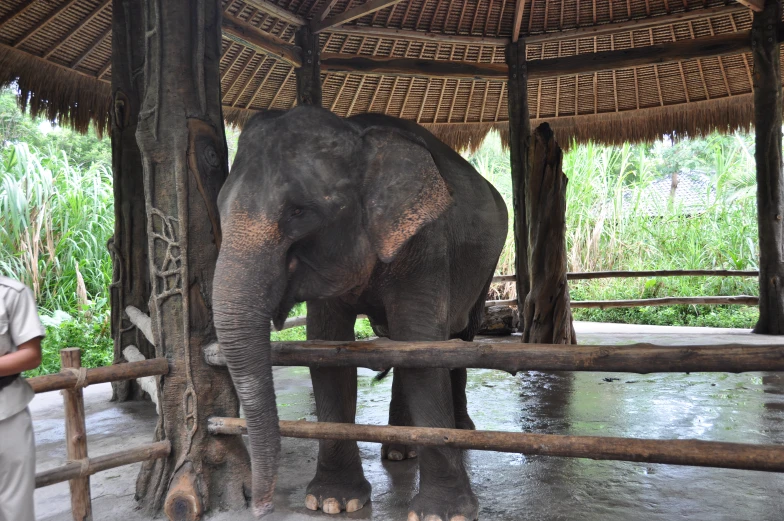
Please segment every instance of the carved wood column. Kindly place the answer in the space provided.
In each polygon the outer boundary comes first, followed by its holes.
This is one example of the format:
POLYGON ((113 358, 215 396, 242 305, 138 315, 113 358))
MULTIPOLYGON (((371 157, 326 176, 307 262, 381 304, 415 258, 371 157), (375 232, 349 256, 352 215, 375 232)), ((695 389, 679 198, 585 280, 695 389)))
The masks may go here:
POLYGON ((506 61, 509 69, 508 76, 508 100, 510 143, 510 157, 512 180, 515 251, 515 265, 517 298, 521 324, 523 328, 523 312, 525 299, 530 289, 528 259, 528 225, 525 204, 525 193, 529 174, 528 141, 531 133, 528 108, 526 48, 523 39, 506 45, 506 61))
MULTIPOLYGON (((124 310, 129 304, 147 313, 150 294, 146 214, 141 156, 136 139, 136 131, 143 86, 142 68, 144 61, 143 11, 140 2, 128 0, 113 0, 112 45, 113 60, 112 73, 112 93, 114 101, 111 116, 112 159, 115 223, 114 235, 107 245, 112 256, 113 278, 110 294, 112 335, 114 340, 114 363, 124 363, 123 349, 134 344, 147 359, 155 356, 155 349, 147 340, 128 320, 124 310)), ((135 380, 112 383, 114 400, 140 399, 142 392, 135 380)))
POLYGON ((529 226, 529 240, 528 263, 530 271, 530 288, 520 320, 524 324, 523 343, 560 344, 577 344, 570 306, 570 295, 567 281, 566 230, 566 189, 568 180, 562 170, 562 153, 548 124, 543 122, 534 132, 530 140, 529 157, 531 164, 525 197, 525 202, 529 226))
POLYGON ((295 35, 295 41, 297 46, 301 48, 302 52, 302 66, 295 69, 297 89, 297 105, 322 105, 322 90, 320 72, 320 51, 319 36, 311 31, 310 27, 306 25, 299 28, 295 35))
POLYGON ((219 62, 221 47, 220 0, 144 0, 144 96, 136 135, 143 163, 148 229, 149 266, 152 285, 150 310, 157 353, 171 360, 171 374, 161 378, 160 399, 161 414, 155 438, 170 440, 173 449, 169 458, 144 464, 137 480, 137 497, 149 513, 163 509, 170 519, 196 519, 209 510, 246 508, 245 491, 250 489, 250 463, 244 444, 239 437, 211 437, 207 431, 207 418, 218 415, 238 416, 239 403, 227 370, 206 365, 202 349, 216 341, 211 308, 213 274, 221 237, 216 201, 218 192, 228 174, 227 154, 220 100, 219 62))
POLYGON ((781 17, 781 0, 766 0, 763 12, 753 12, 752 33, 752 55, 754 67, 755 158, 756 163, 759 241, 760 255, 759 267, 760 280, 759 320, 754 329, 754 333, 784 335, 784 183, 782 179, 782 94, 779 46, 777 27, 781 17))

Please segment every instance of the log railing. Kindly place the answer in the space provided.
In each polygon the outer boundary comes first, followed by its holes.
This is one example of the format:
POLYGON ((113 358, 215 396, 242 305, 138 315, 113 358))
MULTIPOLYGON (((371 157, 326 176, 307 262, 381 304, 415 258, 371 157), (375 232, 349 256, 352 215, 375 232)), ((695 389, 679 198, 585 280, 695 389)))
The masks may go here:
MULTIPOLYGON (((647 373, 654 372, 715 372, 784 371, 784 345, 661 346, 646 344, 611 346, 565 345, 447 341, 398 342, 380 339, 375 341, 355 342, 272 342, 272 364, 286 366, 295 365, 381 368, 404 367, 490 368, 514 373, 525 370, 550 371, 597 371, 647 373)), ((501 432, 290 421, 280 421, 280 432, 285 437, 395 443, 554 456, 784 472, 784 446, 680 440, 635 439, 611 437, 575 436, 511 432, 501 432)), ((238 435, 246 433, 245 419, 219 417, 208 420, 208 431, 214 435, 238 435)), ((210 356, 213 361, 222 358, 214 351, 210 356)))
POLYGON ((81 368, 81 350, 77 348, 61 349, 62 369, 60 373, 31 378, 27 380, 36 393, 62 390, 64 399, 66 446, 69 461, 64 465, 36 474, 36 488, 42 487, 69 480, 71 496, 71 509, 75 520, 92 519, 92 513, 89 476, 98 472, 134 463, 167 457, 171 449, 169 440, 151 443, 92 458, 88 457, 84 407, 82 389, 90 384, 119 381, 168 374, 169 366, 167 359, 160 358, 90 369, 81 368))
MULTIPOLYGON (((682 305, 739 305, 756 306, 760 302, 757 296, 740 295, 738 296, 705 296, 683 297, 667 297, 640 299, 596 301, 570 301, 570 308, 594 308, 603 309, 629 307, 682 305)), ((604 278, 629 278, 652 277, 692 276, 755 277, 759 276, 759 272, 754 270, 643 270, 639 271, 609 271, 587 272, 567 272, 567 280, 590 280, 604 278)), ((504 300, 490 300, 486 302, 486 306, 518 306, 517 299, 506 299, 504 300)), ((516 280, 516 275, 501 275, 493 277, 492 283, 510 283, 516 280)))

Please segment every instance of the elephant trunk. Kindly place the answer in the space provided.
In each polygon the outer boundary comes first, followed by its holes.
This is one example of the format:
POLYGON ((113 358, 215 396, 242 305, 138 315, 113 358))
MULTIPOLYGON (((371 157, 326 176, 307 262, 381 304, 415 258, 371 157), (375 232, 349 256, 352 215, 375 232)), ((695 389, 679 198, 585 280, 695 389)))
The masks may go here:
POLYGON ((275 394, 273 383, 270 338, 271 327, 270 320, 285 288, 285 257, 261 260, 232 252, 225 241, 216 266, 213 304, 215 324, 220 344, 237 393, 244 409, 249 437, 252 472, 252 505, 255 516, 260 517, 273 512, 273 498, 280 456, 280 436, 275 394))

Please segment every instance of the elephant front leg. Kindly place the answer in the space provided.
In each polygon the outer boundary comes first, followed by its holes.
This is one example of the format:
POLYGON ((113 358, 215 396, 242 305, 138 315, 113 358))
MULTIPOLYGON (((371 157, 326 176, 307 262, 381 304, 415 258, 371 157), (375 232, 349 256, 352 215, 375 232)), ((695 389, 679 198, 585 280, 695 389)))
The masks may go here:
MULTIPOLYGON (((442 447, 417 447, 419 458, 420 484, 419 492, 412 500, 409 507, 408 521, 472 521, 478 518, 478 501, 471 489, 470 482, 463 463, 462 450, 442 447)), ((414 425, 419 427, 454 428, 454 405, 452 401, 450 372, 446 369, 402 369, 398 372, 414 425)))
MULTIPOLYGON (((320 440, 316 475, 306 489, 306 507, 311 510, 321 510, 329 514, 337 514, 342 511, 353 512, 362 508, 370 498, 371 487, 364 475, 357 443, 352 441, 320 440)), ((319 422, 355 423, 357 391, 357 368, 310 368, 311 376, 319 422)), ((355 316, 336 312, 323 303, 312 305, 308 304, 308 339, 341 340, 354 340, 353 327, 355 316)))
MULTIPOLYGON (((397 369, 393 373, 393 380, 389 416, 389 425, 394 426, 413 426, 406 401, 401 386, 401 380, 397 373, 397 369)), ((387 459, 391 461, 400 461, 417 457, 416 447, 412 446, 399 444, 383 444, 381 448, 381 455, 382 459, 387 459)))
POLYGON ((467 387, 467 370, 463 368, 461 369, 454 369, 450 371, 450 375, 455 419, 455 426, 457 429, 470 430, 475 430, 475 425, 468 413, 467 408, 466 385, 467 387))

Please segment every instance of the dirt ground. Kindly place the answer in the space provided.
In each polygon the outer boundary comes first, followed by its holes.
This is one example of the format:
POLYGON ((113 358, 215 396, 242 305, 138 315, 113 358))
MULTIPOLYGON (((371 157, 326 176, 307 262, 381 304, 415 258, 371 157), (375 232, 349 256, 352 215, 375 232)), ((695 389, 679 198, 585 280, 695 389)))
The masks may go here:
MULTIPOLYGON (((685 439, 774 444, 784 443, 784 373, 707 374, 525 373, 515 377, 493 370, 469 370, 469 411, 479 429, 664 439, 685 439)), ((474 490, 480 501, 480 519, 495 521, 517 520, 546 521, 676 521, 781 521, 784 517, 784 474, 564 458, 528 457, 518 454, 467 451, 466 459, 474 490)), ((334 516, 311 512, 304 508, 304 491, 315 470, 317 441, 284 438, 273 520, 293 521, 338 518, 373 520, 406 520, 408 501, 417 489, 416 461, 380 462, 378 444, 360 443, 366 476, 373 486, 371 503, 357 513, 334 516)), ((95 456, 151 441, 157 414, 151 402, 109 403, 109 384, 88 387, 85 391, 89 453, 95 456)), ((578 338, 582 344, 621 344, 646 341, 659 344, 784 343, 784 338, 757 336, 743 330, 656 327, 576 323, 578 338)), ((135 510, 134 487, 139 464, 97 473, 91 479, 94 520, 140 521, 146 518, 135 510)), ((62 401, 58 392, 38 395, 31 406, 36 433, 38 470, 44 470, 62 464, 65 459, 62 401)), ((307 368, 275 368, 275 379, 280 418, 315 420, 313 398, 307 368)), ((360 369, 358 423, 386 424, 391 378, 372 384, 373 372, 360 369)), ((68 485, 63 483, 36 490, 37 520, 70 521, 68 485)), ((211 521, 251 521, 253 516, 249 512, 211 513, 211 521)))

